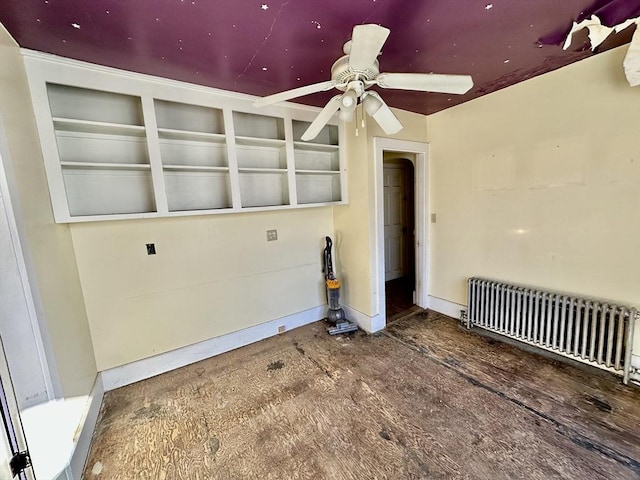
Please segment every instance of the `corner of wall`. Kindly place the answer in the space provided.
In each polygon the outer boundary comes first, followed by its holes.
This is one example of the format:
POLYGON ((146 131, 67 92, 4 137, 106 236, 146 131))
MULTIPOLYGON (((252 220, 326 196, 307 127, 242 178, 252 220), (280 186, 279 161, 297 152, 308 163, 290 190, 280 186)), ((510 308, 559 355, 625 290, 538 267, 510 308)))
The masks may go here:
POLYGON ((0 111, 8 155, 4 160, 9 164, 12 175, 10 190, 19 230, 22 234, 21 242, 41 328, 44 342, 50 368, 55 368, 60 384, 55 390, 58 396, 86 395, 91 389, 97 374, 95 360, 78 273, 70 230, 67 225, 56 224, 53 218, 44 166, 23 57, 17 45, 3 27, 0 33, 0 62, 3 66, 3 75, 0 84, 0 111))

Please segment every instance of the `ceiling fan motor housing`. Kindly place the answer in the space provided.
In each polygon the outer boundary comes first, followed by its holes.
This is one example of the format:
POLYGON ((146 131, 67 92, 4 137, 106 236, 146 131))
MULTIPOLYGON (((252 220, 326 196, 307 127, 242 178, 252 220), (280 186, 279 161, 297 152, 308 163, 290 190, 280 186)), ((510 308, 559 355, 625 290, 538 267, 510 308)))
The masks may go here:
POLYGON ((338 59, 333 65, 331 69, 331 73, 332 79, 336 84, 335 88, 342 91, 347 91, 349 83, 357 79, 363 82, 374 80, 379 75, 379 64, 377 60, 368 68, 362 70, 353 68, 349 66, 349 55, 345 55, 338 59))

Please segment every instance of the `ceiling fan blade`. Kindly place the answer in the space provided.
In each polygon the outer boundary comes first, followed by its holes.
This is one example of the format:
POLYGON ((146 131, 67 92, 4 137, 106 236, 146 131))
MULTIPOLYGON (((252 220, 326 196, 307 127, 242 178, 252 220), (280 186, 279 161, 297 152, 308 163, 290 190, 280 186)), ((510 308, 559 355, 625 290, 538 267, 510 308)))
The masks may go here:
POLYGON ((375 81, 380 87, 385 88, 411 90, 430 92, 458 94, 463 94, 469 91, 473 86, 473 81, 470 75, 458 75, 415 73, 381 73, 376 77, 375 81))
POLYGON ((365 70, 371 67, 375 61, 390 32, 390 29, 373 24, 355 26, 353 30, 349 55, 349 66, 355 70, 365 70))
POLYGON ((329 90, 337 84, 332 80, 322 82, 305 86, 263 97, 255 101, 253 105, 256 107, 260 107, 279 102, 284 101, 318 92, 329 90))
POLYGON ((378 93, 374 91, 368 91, 367 96, 363 101, 366 110, 375 120, 386 134, 390 135, 399 132, 403 127, 400 122, 391 110, 382 99, 378 93), (377 100, 372 101, 367 97, 372 97, 377 100))
POLYGON ((314 139, 328 122, 339 108, 342 95, 337 95, 332 97, 301 137, 301 140, 306 141, 314 139))

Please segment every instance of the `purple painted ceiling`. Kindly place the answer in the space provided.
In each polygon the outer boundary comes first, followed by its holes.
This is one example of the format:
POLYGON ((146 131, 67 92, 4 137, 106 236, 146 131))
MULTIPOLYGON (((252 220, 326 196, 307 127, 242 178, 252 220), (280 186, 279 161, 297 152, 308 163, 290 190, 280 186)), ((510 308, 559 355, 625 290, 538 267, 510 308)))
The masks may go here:
MULTIPOLYGON (((0 21, 22 47, 104 65, 260 96, 330 79, 330 66, 342 53, 342 46, 355 24, 376 23, 391 28, 391 33, 379 58, 381 72, 428 72, 472 75, 475 87, 464 96, 385 90, 380 91, 388 105, 419 113, 432 113, 560 67, 591 55, 586 34, 575 36, 571 48, 563 52, 561 45, 572 24, 596 12, 607 26, 640 15, 640 0, 241 0, 0 0, 0 21)), ((629 42, 633 26, 607 40, 598 51, 629 42)), ((299 103, 322 106, 334 92, 325 92, 297 99, 299 103)))

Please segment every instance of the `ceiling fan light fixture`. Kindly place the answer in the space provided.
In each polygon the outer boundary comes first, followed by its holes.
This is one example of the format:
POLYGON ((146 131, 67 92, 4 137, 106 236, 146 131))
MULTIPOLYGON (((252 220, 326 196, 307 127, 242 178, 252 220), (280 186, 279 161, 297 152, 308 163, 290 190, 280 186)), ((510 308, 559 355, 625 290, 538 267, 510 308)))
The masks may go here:
POLYGON ((367 94, 362 101, 364 107, 369 116, 374 116, 382 106, 382 101, 371 94, 367 94))
POLYGON ((352 90, 347 90, 341 97, 341 111, 347 110, 351 112, 354 111, 357 105, 358 99, 356 92, 352 90))
POLYGON ((354 117, 355 108, 351 110, 341 109, 338 115, 339 120, 348 123, 352 121, 354 117))

